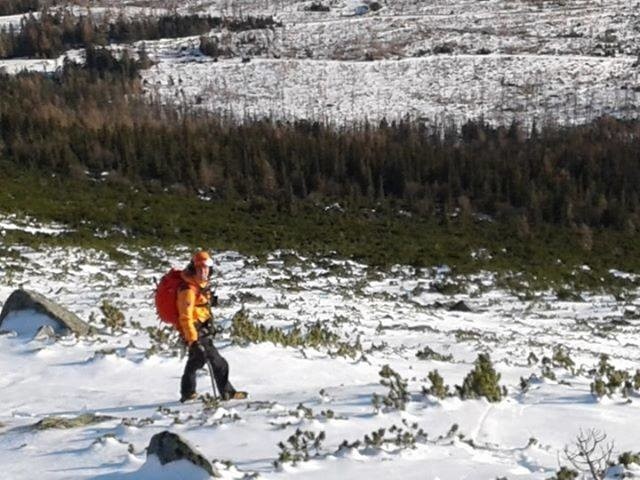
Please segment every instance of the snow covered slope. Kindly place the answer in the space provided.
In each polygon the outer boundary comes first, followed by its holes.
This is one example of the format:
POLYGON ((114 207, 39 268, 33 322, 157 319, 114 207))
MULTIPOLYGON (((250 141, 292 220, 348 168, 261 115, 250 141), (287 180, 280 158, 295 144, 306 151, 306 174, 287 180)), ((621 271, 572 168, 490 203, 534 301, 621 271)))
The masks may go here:
MULTIPOLYGON (((394 120, 407 117, 442 124, 481 118, 495 124, 556 122, 562 124, 582 123, 604 114, 637 119, 640 102, 640 3, 636 0, 581 0, 573 1, 521 0, 444 0, 424 2, 409 0, 381 1, 381 9, 356 16, 357 7, 376 3, 332 0, 315 1, 329 11, 312 11, 313 1, 277 0, 204 0, 177 3, 171 0, 106 0, 90 2, 94 15, 109 11, 114 19, 120 11, 133 15, 145 12, 152 15, 173 10, 181 14, 221 15, 230 17, 273 16, 278 24, 270 28, 236 32, 215 29, 205 36, 215 38, 224 55, 215 60, 200 54, 198 37, 141 42, 132 46, 135 50, 144 44, 157 65, 143 73, 146 93, 169 103, 194 105, 239 119, 261 117, 320 120, 340 125, 358 121, 394 120)), ((12 60, 0 62, 9 73, 25 68, 54 70, 62 62, 12 60)), ((15 24, 20 16, 0 17, 0 25, 15 24)))
POLYGON ((383 9, 358 16, 349 15, 353 2, 323 2, 329 12, 307 11, 312 2, 204 2, 190 9, 214 14, 275 15, 283 27, 238 33, 211 32, 222 47, 234 53, 232 58, 221 58, 216 62, 198 55, 199 38, 146 43, 159 63, 144 75, 148 91, 170 102, 195 104, 242 119, 266 116, 282 119, 315 119, 340 124, 366 120, 413 118, 444 124, 480 118, 495 124, 507 124, 516 119, 528 126, 533 122, 581 123, 607 113, 626 118, 637 118, 640 101, 639 61, 640 3, 619 0, 563 2, 547 1, 484 1, 450 0, 435 2, 382 2, 383 9))
MULTIPOLYGON (((264 262, 229 252, 216 252, 216 280, 221 303, 215 318, 225 330, 216 343, 231 365, 231 382, 250 393, 250 399, 213 405, 204 400, 184 405, 177 402, 179 382, 185 360, 155 340, 157 323, 151 301, 154 282, 170 265, 183 266, 190 255, 185 249, 132 251, 122 247, 117 261, 100 252, 73 248, 35 248, 3 245, 0 260, 0 302, 19 286, 29 287, 65 305, 95 327, 97 334, 84 338, 67 337, 57 340, 33 340, 28 332, 0 335, 0 458, 4 478, 31 479, 35 470, 41 479, 196 478, 181 467, 145 464, 145 449, 152 435, 167 429, 184 436, 215 464, 225 479, 257 475, 268 479, 311 478, 387 478, 444 479, 500 477, 546 479, 566 462, 561 451, 573 442, 580 429, 597 428, 615 442, 615 454, 639 450, 635 426, 640 420, 640 406, 638 390, 598 398, 589 392, 602 353, 610 355, 609 364, 633 375, 640 362, 637 294, 618 300, 608 296, 584 296, 573 301, 560 301, 555 294, 542 292, 523 299, 497 288, 491 274, 462 278, 441 267, 419 271, 399 266, 386 273, 344 260, 311 261, 289 252, 276 252, 264 262), (338 336, 336 342, 317 348, 230 341, 230 319, 243 305, 251 321, 289 331, 296 326, 302 330, 317 324, 338 336), (422 392, 432 386, 426 375, 436 368, 450 387, 461 385, 479 353, 489 353, 507 395, 499 402, 450 396, 443 399, 422 392), (407 381, 406 409, 373 406, 374 394, 389 398, 389 388, 380 384, 380 370, 386 364, 407 381), (316 449, 308 448, 310 460, 273 466, 282 451, 279 441, 295 453, 288 440, 297 431, 325 434, 316 449), (75 418, 83 414, 97 415, 96 423, 70 428, 42 428, 41 420, 51 417, 75 418), (104 324, 100 307, 105 301, 123 311, 127 323, 123 330, 104 324), (385 428, 385 440, 374 441, 372 433, 385 428), (446 284, 454 294, 440 294, 446 284)), ((198 381, 201 395, 209 391, 209 377, 203 370, 198 381)))

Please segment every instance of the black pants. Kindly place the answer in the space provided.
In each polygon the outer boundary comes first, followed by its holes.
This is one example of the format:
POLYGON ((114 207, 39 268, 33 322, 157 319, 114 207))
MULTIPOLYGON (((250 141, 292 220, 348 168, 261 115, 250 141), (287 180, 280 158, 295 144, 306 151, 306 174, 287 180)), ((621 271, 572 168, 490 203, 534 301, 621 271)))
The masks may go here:
POLYGON ((219 353, 214 345, 212 337, 207 336, 199 338, 198 347, 192 346, 189 350, 188 358, 182 378, 181 383, 181 395, 184 397, 196 392, 196 378, 197 370, 204 367, 208 359, 213 369, 213 373, 218 391, 222 398, 227 398, 233 395, 235 390, 228 380, 229 374, 229 367, 228 363, 219 353))

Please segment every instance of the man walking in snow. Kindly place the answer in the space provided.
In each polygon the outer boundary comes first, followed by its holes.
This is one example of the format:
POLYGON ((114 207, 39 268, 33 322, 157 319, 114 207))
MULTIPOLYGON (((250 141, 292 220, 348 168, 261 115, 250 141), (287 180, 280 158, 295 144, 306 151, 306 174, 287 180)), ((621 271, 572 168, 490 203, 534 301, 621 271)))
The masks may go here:
POLYGON ((237 392, 229 381, 229 366, 227 361, 220 355, 213 342, 215 331, 212 322, 211 304, 212 296, 210 289, 209 280, 212 272, 213 260, 207 251, 199 251, 194 255, 186 268, 181 272, 182 282, 178 289, 176 302, 178 311, 178 329, 188 348, 188 358, 181 381, 181 402, 196 398, 196 377, 197 371, 208 363, 212 369, 217 387, 223 400, 247 398, 246 392, 237 392))

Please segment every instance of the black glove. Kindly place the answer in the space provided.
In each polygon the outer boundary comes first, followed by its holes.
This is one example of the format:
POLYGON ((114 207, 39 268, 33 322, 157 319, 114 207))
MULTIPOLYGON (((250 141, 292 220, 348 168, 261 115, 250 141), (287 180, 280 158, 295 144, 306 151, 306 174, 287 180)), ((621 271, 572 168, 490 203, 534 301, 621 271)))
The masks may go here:
POLYGON ((204 346, 200 344, 198 340, 195 340, 189 347, 189 356, 198 356, 205 355, 205 351, 204 346))

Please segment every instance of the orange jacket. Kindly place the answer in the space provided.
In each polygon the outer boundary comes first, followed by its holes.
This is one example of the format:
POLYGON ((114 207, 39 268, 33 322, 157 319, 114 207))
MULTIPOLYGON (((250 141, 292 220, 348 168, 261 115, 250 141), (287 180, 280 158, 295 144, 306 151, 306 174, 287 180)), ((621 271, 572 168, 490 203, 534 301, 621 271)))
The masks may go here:
POLYGON ((203 323, 212 318, 210 307, 210 293, 207 287, 209 282, 199 283, 190 275, 183 270, 182 277, 185 283, 179 288, 176 301, 179 315, 178 321, 179 331, 189 346, 198 339, 197 323, 203 323))

